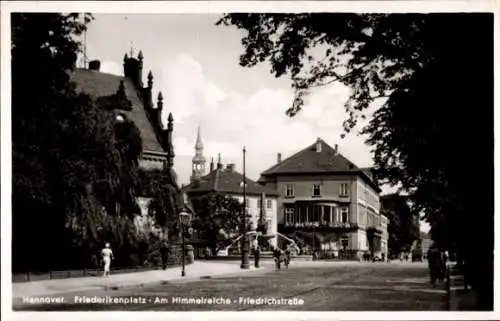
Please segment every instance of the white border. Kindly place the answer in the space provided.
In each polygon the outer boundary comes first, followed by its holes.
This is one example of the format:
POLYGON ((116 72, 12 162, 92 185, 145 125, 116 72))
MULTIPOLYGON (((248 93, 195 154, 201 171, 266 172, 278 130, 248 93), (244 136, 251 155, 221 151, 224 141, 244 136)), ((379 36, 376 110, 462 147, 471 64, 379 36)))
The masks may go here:
MULTIPOLYGON (((410 12, 495 12, 495 58, 499 57, 498 32, 500 27, 498 17, 500 5, 498 0, 484 1, 480 0, 460 1, 428 1, 162 1, 151 2, 141 1, 136 2, 114 1, 75 1, 71 2, 47 1, 4 1, 0 2, 1 22, 1 101, 1 168, 2 172, 1 207, 1 233, 2 237, 1 250, 2 320, 32 320, 41 317, 50 317, 50 319, 95 320, 108 320, 137 318, 141 320, 154 320, 169 318, 195 320, 215 320, 234 319, 255 321, 256 318, 266 318, 274 320, 330 320, 334 319, 357 320, 428 320, 433 319, 448 320, 495 319, 500 316, 498 312, 489 313, 459 312, 294 312, 247 312, 243 313, 231 312, 142 312, 138 313, 122 312, 12 312, 11 285, 11 172, 10 91, 10 12, 82 12, 105 13, 212 13, 257 11, 262 12, 320 12, 324 11, 345 12, 401 13, 410 12)), ((500 81, 495 81, 495 109, 499 108, 500 81)), ((495 307, 497 312, 499 300, 498 282, 495 282, 495 307)), ((495 61, 495 79, 498 79, 500 66, 495 61)), ((498 186, 499 174, 495 171, 495 186, 498 186)), ((495 255, 495 267, 499 267, 499 259, 495 255)), ((500 153, 495 149, 495 161, 500 153)), ((495 249, 499 246, 495 237, 495 249)), ((495 133, 496 142, 500 136, 495 133)), ((495 125, 498 117, 495 113, 495 125)), ((495 231, 499 225, 497 219, 495 231)), ((495 200, 498 194, 496 189, 495 200)))

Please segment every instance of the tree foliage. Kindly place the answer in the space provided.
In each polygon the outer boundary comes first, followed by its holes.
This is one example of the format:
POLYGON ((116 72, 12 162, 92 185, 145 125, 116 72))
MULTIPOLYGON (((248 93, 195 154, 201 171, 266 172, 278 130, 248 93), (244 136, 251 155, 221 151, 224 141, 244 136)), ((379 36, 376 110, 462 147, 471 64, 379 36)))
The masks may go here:
POLYGON ((493 180, 490 174, 493 169, 493 15, 484 13, 422 14, 355 14, 306 13, 302 14, 226 14, 217 24, 233 25, 246 32, 242 40, 245 51, 240 59, 240 65, 250 67, 268 61, 275 77, 289 76, 296 93, 294 103, 286 112, 292 116, 301 110, 308 95, 315 87, 338 83, 350 88, 350 96, 344 106, 347 116, 343 126, 346 133, 354 129, 360 117, 365 117, 376 100, 383 99, 382 106, 374 114, 368 125, 360 131, 368 136, 367 143, 373 147, 376 175, 380 182, 399 186, 409 193, 415 212, 422 212, 431 226, 431 236, 439 246, 455 250, 466 262, 468 276, 481 297, 481 308, 491 309, 492 305, 493 254, 493 180), (486 174, 477 172, 478 165, 486 174), (485 200, 479 206, 477 199, 485 200), (487 148, 477 147, 479 142, 487 148))
MULTIPOLYGON (((137 212, 134 195, 134 190, 137 183, 138 158, 142 150, 142 144, 138 130, 132 122, 117 123, 114 113, 84 94, 77 94, 70 78, 80 45, 76 37, 86 28, 80 14, 30 13, 14 13, 12 17, 12 110, 13 188, 12 195, 13 217, 13 252, 18 253, 13 258, 13 270, 33 270, 67 268, 91 264, 105 241, 114 241, 116 247, 125 248, 133 246, 134 240, 130 217, 137 212)), ((87 23, 93 18, 87 14, 83 16, 87 23)))
POLYGON ((381 213, 387 217, 389 221, 388 230, 389 237, 388 244, 389 251, 394 255, 398 256, 401 252, 409 252, 414 242, 419 239, 420 231, 417 222, 419 219, 418 215, 414 213, 408 203, 407 197, 396 194, 392 194, 381 198, 381 202, 382 206, 381 213))
MULTIPOLYGON (((214 254, 223 247, 228 245, 241 233, 242 221, 242 213, 243 205, 236 199, 230 196, 217 193, 208 194, 192 198, 193 209, 196 215, 192 223, 193 228, 197 230, 201 239, 208 243, 214 254)), ((247 231, 250 225, 247 215, 245 219, 245 227, 247 231)))
POLYGON ((137 191, 138 195, 151 198, 149 206, 149 216, 153 218, 155 226, 160 229, 165 233, 172 232, 165 237, 175 239, 179 230, 178 222, 179 218, 178 216, 184 204, 181 196, 181 192, 174 179, 174 173, 167 169, 161 170, 141 170, 139 174, 140 179, 140 184, 137 191))

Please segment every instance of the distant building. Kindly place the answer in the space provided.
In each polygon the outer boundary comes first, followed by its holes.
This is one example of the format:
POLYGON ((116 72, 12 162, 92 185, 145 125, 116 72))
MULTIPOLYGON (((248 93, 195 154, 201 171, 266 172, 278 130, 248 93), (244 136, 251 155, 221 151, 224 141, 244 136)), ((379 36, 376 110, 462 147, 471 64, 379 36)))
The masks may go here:
MULTIPOLYGON (((147 85, 143 85, 143 53, 139 51, 137 58, 125 54, 124 61, 124 76, 111 75, 100 71, 100 60, 91 60, 87 69, 75 69, 70 76, 72 81, 76 84, 76 91, 88 94, 98 103, 104 107, 114 111, 117 122, 132 121, 139 130, 143 146, 143 150, 139 160, 140 167, 145 170, 166 169, 171 172, 173 179, 172 184, 178 188, 176 180, 176 175, 173 169, 175 153, 172 141, 173 123, 173 116, 169 113, 166 127, 162 119, 163 105, 163 97, 160 91, 155 104, 152 96, 153 82, 153 75, 151 71, 147 74, 147 85)), ((138 198, 138 203, 141 212, 136 219, 136 224, 141 227, 151 223, 147 218, 150 199, 147 194, 138 198)))
POLYGON ((200 178, 205 175, 205 166, 206 160, 204 154, 203 156, 203 151, 204 147, 202 142, 200 130, 200 127, 198 127, 197 136, 195 147, 195 154, 192 160, 192 168, 191 183, 195 180, 200 178))
MULTIPOLYGON (((235 170, 235 164, 228 164, 224 167, 219 157, 218 163, 215 168, 212 160, 209 173, 200 177, 196 176, 189 185, 183 187, 183 192, 191 199, 213 193, 230 196, 242 203, 244 198, 244 179, 243 175, 235 170)), ((267 234, 274 235, 277 233, 277 194, 274 190, 267 188, 246 177, 246 196, 247 202, 246 206, 247 212, 250 216, 251 225, 255 228, 261 223, 266 227, 267 234)), ((271 238, 269 243, 276 247, 276 238, 271 238)), ((197 159, 193 158, 193 167, 197 159)), ((196 152, 199 149, 195 148, 196 152)))
POLYGON ((429 234, 421 231, 420 234, 420 238, 422 251, 423 255, 427 255, 427 253, 429 249, 432 244, 432 242, 431 238, 429 234))
POLYGON ((278 231, 291 237, 308 235, 312 238, 314 247, 332 251, 337 254, 344 253, 354 258, 359 257, 369 250, 369 237, 373 237, 375 254, 387 253, 387 218, 380 214, 379 209, 380 205, 379 198, 380 189, 373 180, 370 169, 363 169, 359 168, 339 153, 337 145, 333 148, 318 137, 316 142, 284 160, 278 153, 277 164, 262 173, 259 182, 278 193, 278 231))

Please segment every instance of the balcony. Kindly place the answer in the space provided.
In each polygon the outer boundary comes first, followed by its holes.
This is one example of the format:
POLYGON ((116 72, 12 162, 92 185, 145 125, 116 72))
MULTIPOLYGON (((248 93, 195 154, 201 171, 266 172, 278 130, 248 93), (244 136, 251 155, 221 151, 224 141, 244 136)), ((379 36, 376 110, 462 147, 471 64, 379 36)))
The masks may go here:
POLYGON ((319 231, 350 231, 358 229, 358 224, 349 222, 302 222, 292 223, 286 222, 288 223, 284 223, 278 224, 278 230, 283 231, 293 231, 295 230, 310 231, 314 230, 319 231))

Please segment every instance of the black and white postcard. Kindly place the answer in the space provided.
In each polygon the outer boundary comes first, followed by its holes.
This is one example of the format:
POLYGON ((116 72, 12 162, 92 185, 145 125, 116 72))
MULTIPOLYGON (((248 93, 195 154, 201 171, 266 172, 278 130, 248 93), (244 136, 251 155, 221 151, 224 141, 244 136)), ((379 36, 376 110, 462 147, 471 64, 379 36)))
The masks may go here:
POLYGON ((261 317, 295 319, 417 319, 494 318, 494 290, 495 204, 494 131, 495 58, 495 35, 499 30, 494 2, 424 1, 206 2, 8 2, 2 3, 2 285, 2 305, 13 319, 28 317, 23 312, 72 312, 68 318, 108 317, 101 312, 141 311, 165 318, 168 312, 197 312, 185 318, 256 318, 243 312, 267 312, 261 317), (205 312, 237 312, 229 316, 205 312))

